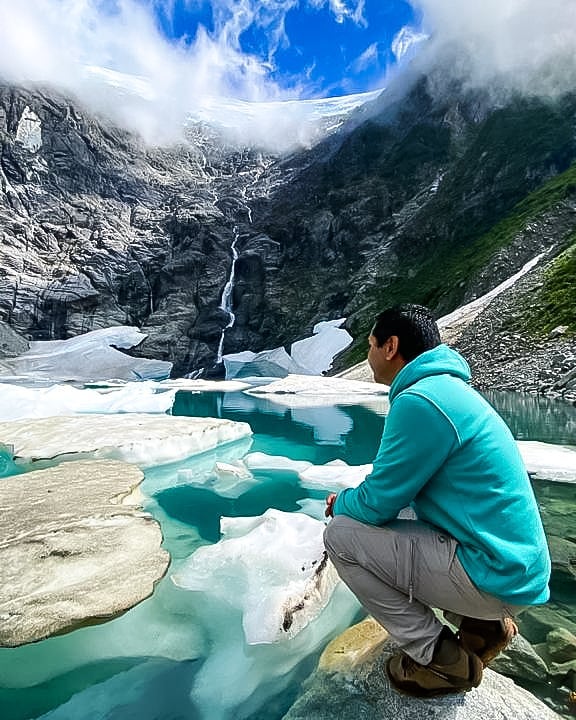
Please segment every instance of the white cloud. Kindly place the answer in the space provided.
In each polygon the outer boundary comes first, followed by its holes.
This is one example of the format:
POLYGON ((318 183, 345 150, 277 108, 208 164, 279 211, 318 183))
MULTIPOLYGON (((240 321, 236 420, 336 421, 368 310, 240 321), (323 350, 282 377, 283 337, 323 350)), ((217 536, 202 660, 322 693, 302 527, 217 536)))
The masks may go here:
POLYGON ((372 43, 363 51, 359 57, 358 57, 351 63, 350 68, 356 73, 361 72, 374 65, 378 62, 379 50, 379 43, 372 43))
POLYGON ((338 23, 342 23, 346 20, 350 20, 359 25, 366 26, 366 21, 364 17, 365 0, 307 0, 308 4, 318 9, 326 7, 331 11, 338 23))
POLYGON ((407 56, 412 54, 413 49, 423 41, 428 39, 428 35, 422 32, 418 32, 415 28, 408 26, 404 26, 396 35, 393 39, 391 49, 397 61, 399 61, 407 56))
MULTIPOLYGON (((171 44, 158 29, 153 11, 162 9, 166 23, 171 23, 176 0, 0 0, 0 76, 12 82, 38 81, 58 85, 96 109, 113 113, 116 120, 159 142, 173 138, 188 110, 206 108, 215 98, 231 96, 253 101, 266 101, 313 95, 315 86, 308 73, 275 81, 277 51, 288 46, 285 17, 297 7, 328 11, 337 22, 366 27, 366 0, 212 0, 213 28, 199 28, 195 37, 171 44), (241 34, 252 26, 261 32, 266 44, 260 56, 242 51, 241 34)), ((472 85, 491 86, 496 82, 529 92, 554 93, 576 87, 576 0, 482 0, 482 4, 457 0, 409 0, 421 19, 420 27, 406 27, 395 37, 392 49, 398 59, 411 55, 423 36, 429 35, 431 40, 419 48, 419 62, 432 62, 444 49, 457 43, 461 53, 450 69, 465 76, 472 85)), ((388 47, 374 42, 349 67, 355 73, 365 69, 388 47)), ((200 6, 204 0, 187 0, 189 7, 200 6)))
POLYGON ((551 95, 576 89, 576 2, 572 0, 484 0, 480 3, 457 0, 409 0, 422 17, 422 30, 434 38, 426 52, 426 61, 430 60, 428 53, 436 54, 446 48, 458 46, 460 50, 460 61, 456 57, 451 64, 453 73, 462 75, 472 86, 504 88, 542 95, 551 95))
MULTIPOLYGON (((306 75, 283 78, 281 83, 274 80, 276 53, 290 44, 284 26, 287 13, 302 4, 302 0, 212 0, 213 27, 208 30, 200 25, 194 38, 185 38, 179 43, 169 42, 158 28, 153 10, 161 12, 166 23, 172 22, 176 0, 0 0, 0 77, 14 83, 41 82, 55 85, 78 96, 92 108, 113 114, 114 119, 156 141, 168 141, 176 136, 188 111, 203 108, 215 98, 230 96, 256 102, 310 95, 314 86, 306 75), (261 57, 242 51, 240 37, 250 26, 259 29, 265 38, 266 47, 261 57)), ((364 0, 303 0, 309 7, 328 9, 336 20, 363 23, 364 0)), ((190 10, 203 4, 201 0, 186 0, 190 10)))

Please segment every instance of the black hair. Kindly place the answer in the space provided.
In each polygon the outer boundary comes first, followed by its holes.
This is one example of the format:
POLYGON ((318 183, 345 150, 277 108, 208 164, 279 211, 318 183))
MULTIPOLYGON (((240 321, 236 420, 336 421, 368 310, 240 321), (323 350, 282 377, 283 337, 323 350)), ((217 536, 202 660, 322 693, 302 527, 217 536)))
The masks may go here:
POLYGON ((398 351, 405 361, 409 362, 422 353, 437 346, 441 343, 439 330, 433 315, 429 309, 423 306, 414 304, 400 304, 386 310, 378 315, 371 333, 376 339, 378 347, 382 346, 390 336, 397 336, 399 340, 398 351))

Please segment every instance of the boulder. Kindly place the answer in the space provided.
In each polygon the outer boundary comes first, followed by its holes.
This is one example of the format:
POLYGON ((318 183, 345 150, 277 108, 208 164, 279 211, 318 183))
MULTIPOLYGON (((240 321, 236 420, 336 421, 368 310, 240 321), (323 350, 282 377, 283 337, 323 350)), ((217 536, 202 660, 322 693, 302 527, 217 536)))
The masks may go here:
POLYGON ((0 647, 14 647, 64 633, 85 625, 103 622, 119 615, 152 594, 156 582, 165 574, 170 556, 161 548, 162 534, 159 526, 149 514, 142 512, 136 490, 144 475, 137 467, 113 460, 72 462, 3 479, 0 484, 0 647))
POLYGON ((386 661, 397 648, 390 640, 383 641, 384 635, 366 624, 374 621, 367 620, 352 628, 327 648, 316 671, 307 682, 303 693, 285 716, 283 720, 333 720, 339 718, 361 718, 365 720, 435 720, 478 720, 557 720, 561 717, 525 690, 515 685, 513 681, 487 669, 480 686, 465 694, 458 694, 426 700, 401 695, 391 688, 385 669, 386 661), (358 652, 365 654, 361 661, 357 661, 358 652))

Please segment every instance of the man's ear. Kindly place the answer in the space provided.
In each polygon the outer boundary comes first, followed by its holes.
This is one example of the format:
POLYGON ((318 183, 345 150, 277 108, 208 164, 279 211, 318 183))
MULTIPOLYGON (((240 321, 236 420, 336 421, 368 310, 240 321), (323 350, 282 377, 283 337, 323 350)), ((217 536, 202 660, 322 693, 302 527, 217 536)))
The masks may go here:
POLYGON ((399 340, 398 336, 393 335, 389 336, 385 343, 384 350, 385 348, 385 356, 387 360, 391 360, 395 358, 398 354, 399 340))

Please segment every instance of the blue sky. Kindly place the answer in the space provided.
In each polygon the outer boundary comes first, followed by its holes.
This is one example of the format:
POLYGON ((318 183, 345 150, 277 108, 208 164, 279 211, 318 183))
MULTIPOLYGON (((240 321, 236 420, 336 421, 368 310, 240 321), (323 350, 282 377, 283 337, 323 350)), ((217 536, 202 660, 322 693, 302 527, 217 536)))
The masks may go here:
POLYGON ((259 60, 271 81, 283 88, 294 87, 300 96, 323 97, 360 92, 381 86, 387 69, 397 61, 390 45, 404 26, 412 27, 417 20, 412 6, 403 0, 294 0, 263 3, 239 0, 199 1, 176 0, 172 3, 157 2, 152 5, 156 20, 163 33, 170 41, 190 46, 196 43, 199 27, 213 38, 226 34, 228 42, 237 44, 240 51, 259 60))

